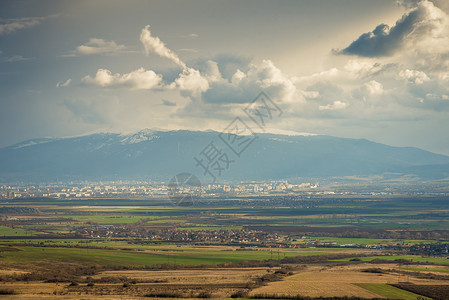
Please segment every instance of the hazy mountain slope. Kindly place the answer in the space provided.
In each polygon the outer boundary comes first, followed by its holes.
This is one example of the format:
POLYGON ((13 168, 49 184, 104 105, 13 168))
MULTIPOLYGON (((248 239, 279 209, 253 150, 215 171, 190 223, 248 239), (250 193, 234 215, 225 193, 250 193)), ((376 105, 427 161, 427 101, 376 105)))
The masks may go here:
POLYGON ((144 130, 134 134, 126 135, 109 133, 95 134, 73 138, 41 139, 29 140, 0 150, 0 180, 4 182, 23 181, 142 179, 168 180, 174 175, 181 172, 190 172, 200 175, 203 170, 195 165, 194 157, 201 157, 200 153, 211 141, 227 153, 232 162, 227 170, 223 171, 221 178, 239 180, 288 178, 293 177, 321 177, 380 174, 386 172, 409 173, 418 174, 422 171, 427 175, 443 176, 449 161, 449 157, 414 148, 401 148, 388 146, 366 140, 345 139, 327 136, 292 136, 269 134, 258 134, 258 138, 237 158, 218 137, 218 132, 172 131, 165 132, 144 130), (432 175, 432 168, 439 172, 432 175))

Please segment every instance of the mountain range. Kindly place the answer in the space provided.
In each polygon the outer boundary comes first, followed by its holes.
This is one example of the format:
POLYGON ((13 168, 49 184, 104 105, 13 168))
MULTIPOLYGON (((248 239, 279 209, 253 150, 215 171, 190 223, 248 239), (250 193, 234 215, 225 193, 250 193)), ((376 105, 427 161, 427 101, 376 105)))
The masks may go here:
POLYGON ((178 173, 187 172, 200 176, 203 181, 222 180, 262 180, 300 178, 323 178, 390 174, 409 175, 423 180, 449 178, 449 157, 412 147, 394 147, 362 139, 352 139, 321 135, 289 135, 262 133, 245 136, 230 135, 213 131, 155 131, 146 129, 132 134, 100 133, 68 138, 43 138, 29 140, 0 149, 0 182, 6 183, 19 182, 42 182, 96 180, 146 180, 167 181, 178 173))

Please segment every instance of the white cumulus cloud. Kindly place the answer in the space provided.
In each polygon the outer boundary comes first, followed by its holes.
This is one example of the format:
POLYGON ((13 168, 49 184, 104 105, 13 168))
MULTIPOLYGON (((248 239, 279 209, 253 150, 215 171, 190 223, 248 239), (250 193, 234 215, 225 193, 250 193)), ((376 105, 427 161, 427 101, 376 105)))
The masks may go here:
POLYGON ((348 105, 347 103, 340 101, 335 101, 331 104, 325 105, 321 105, 319 106, 319 110, 338 110, 345 109, 348 105))
POLYGON ((262 62, 250 64, 246 72, 237 69, 230 79, 219 78, 217 74, 214 78, 219 80, 210 80, 210 88, 201 96, 204 102, 219 104, 240 103, 244 103, 251 102, 255 95, 263 91, 270 95, 278 101, 289 103, 293 103, 302 98, 292 80, 278 68, 274 64, 271 60, 263 60, 262 62))
POLYGON ((195 94, 203 92, 209 89, 209 82, 206 78, 202 76, 198 70, 191 68, 185 68, 179 76, 171 85, 172 88, 178 87, 182 91, 190 91, 195 94))
POLYGON ((146 54, 155 53, 176 63, 182 70, 171 83, 161 84, 163 75, 158 75, 154 71, 141 68, 128 74, 113 74, 109 69, 99 69, 94 77, 88 76, 82 78, 82 82, 102 87, 122 86, 138 89, 177 90, 185 97, 205 103, 225 104, 250 102, 261 91, 265 91, 280 101, 292 103, 303 97, 296 88, 292 80, 269 60, 263 60, 259 63, 241 66, 245 72, 237 68, 233 75, 223 77, 222 72, 228 73, 225 65, 221 71, 218 61, 210 60, 205 61, 199 69, 187 65, 157 37, 153 36, 148 25, 141 30, 140 39, 145 48, 146 54))
POLYGON ((418 85, 419 85, 427 81, 430 81, 430 79, 423 71, 404 69, 406 70, 401 70, 399 73, 399 77, 407 80, 418 85))
POLYGON ((77 47, 74 53, 81 55, 107 54, 116 54, 126 49, 126 46, 117 44, 115 41, 107 41, 103 39, 95 38, 91 38, 88 42, 84 44, 77 47))
POLYGON ((86 76, 81 80, 85 83, 102 87, 125 86, 134 89, 152 89, 160 87, 162 80, 162 76, 157 74, 151 70, 145 70, 144 68, 140 68, 133 71, 122 75, 118 73, 114 74, 108 69, 99 69, 94 77, 86 76))
POLYGON ((383 85, 380 83, 374 80, 372 80, 364 84, 363 89, 372 95, 381 95, 383 92, 383 85))
POLYGON ((152 36, 152 35, 149 29, 151 25, 147 25, 142 30, 140 36, 140 42, 144 45, 145 51, 147 55, 151 52, 155 53, 162 57, 168 58, 175 63, 185 69, 186 67, 185 63, 181 61, 177 54, 170 49, 161 41, 159 37, 152 36))

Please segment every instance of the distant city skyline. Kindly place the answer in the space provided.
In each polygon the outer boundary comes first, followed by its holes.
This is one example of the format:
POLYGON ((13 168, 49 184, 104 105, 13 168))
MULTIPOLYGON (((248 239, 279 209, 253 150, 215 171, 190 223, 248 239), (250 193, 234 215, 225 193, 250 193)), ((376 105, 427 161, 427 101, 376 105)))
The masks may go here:
POLYGON ((363 138, 394 146, 412 146, 449 156, 449 5, 443 0, 423 1, 407 0, 275 1, 113 1, 97 0, 93 1, 1 1, 0 6, 0 148, 31 138, 76 136, 96 132, 128 132, 146 128, 156 129, 223 130, 263 90, 282 108, 282 117, 272 120, 267 128, 269 132, 304 132, 352 138, 363 138))

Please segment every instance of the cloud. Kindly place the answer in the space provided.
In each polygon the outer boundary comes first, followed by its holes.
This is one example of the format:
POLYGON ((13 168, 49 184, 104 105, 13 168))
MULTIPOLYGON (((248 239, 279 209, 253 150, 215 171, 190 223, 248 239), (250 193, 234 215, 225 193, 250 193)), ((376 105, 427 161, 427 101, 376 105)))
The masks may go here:
POLYGON ((226 54, 220 54, 206 60, 202 60, 193 65, 202 72, 205 71, 205 68, 208 68, 207 61, 214 61, 217 65, 220 71, 221 77, 228 79, 232 79, 232 78, 238 70, 245 73, 249 70, 252 60, 252 58, 246 56, 226 54))
POLYGON ((162 81, 162 76, 157 74, 151 70, 145 70, 144 68, 140 68, 133 71, 122 75, 118 73, 114 74, 108 69, 99 69, 97 72, 95 77, 86 76, 81 80, 87 84, 94 85, 102 87, 108 87, 125 86, 134 89, 143 89, 145 90, 159 88, 162 81))
POLYGON ((114 74, 107 69, 99 69, 94 77, 86 76, 81 80, 85 83, 103 87, 116 87, 120 86, 138 89, 177 90, 182 96, 187 97, 196 102, 216 104, 247 103, 252 101, 253 97, 261 91, 265 91, 281 101, 292 102, 296 100, 295 96, 303 97, 297 93, 296 88, 290 78, 286 75, 269 60, 265 60, 257 64, 245 64, 246 59, 232 57, 219 57, 219 61, 209 60, 197 63, 197 67, 190 67, 180 60, 176 53, 169 49, 159 38, 152 36, 148 25, 141 30, 140 40, 145 48, 147 54, 153 52, 176 63, 182 70, 173 80, 162 84, 162 76, 151 70, 140 69, 124 75, 114 74), (222 72, 227 76, 223 77, 222 72))
POLYGON ((179 57, 171 50, 157 37, 153 37, 149 29, 151 25, 147 25, 142 30, 140 36, 140 42, 144 45, 145 51, 147 55, 151 52, 155 53, 162 57, 168 58, 175 63, 185 69, 186 67, 185 63, 181 61, 179 57))
POLYGON ((8 19, 0 18, 0 35, 13 33, 19 30, 35 26, 39 24, 43 21, 52 18, 57 17, 57 15, 49 15, 51 16, 41 17, 32 17, 13 19, 8 19))
POLYGON ((176 102, 171 101, 166 99, 162 99, 162 104, 166 106, 175 106, 177 105, 176 102))
POLYGON ((112 74, 112 72, 106 69, 99 69, 94 78, 87 76, 83 78, 83 82, 103 87, 122 86, 127 86, 136 89, 177 89, 187 96, 196 97, 209 88, 209 80, 201 75, 200 71, 196 69, 187 66, 184 62, 180 60, 176 53, 166 47, 164 43, 157 37, 152 36, 148 25, 141 30, 140 40, 144 46, 147 56, 151 51, 162 57, 167 58, 183 68, 182 72, 178 74, 177 78, 166 85, 162 85, 162 75, 156 74, 154 71, 141 68, 130 73, 122 75, 118 74, 112 74))
POLYGON ((201 74, 198 70, 191 68, 185 68, 179 76, 170 86, 170 88, 178 88, 183 91, 191 92, 193 96, 195 96, 202 92, 208 91, 209 87, 209 81, 204 77, 201 74))
POLYGON ((319 106, 319 110, 338 110, 345 109, 348 105, 347 103, 340 101, 335 101, 331 104, 330 104, 323 106, 319 106))
POLYGON ((391 63, 387 64, 384 64, 370 60, 363 60, 357 59, 353 60, 351 59, 344 65, 344 70, 347 71, 349 76, 354 79, 357 78, 365 78, 374 77, 386 72, 391 69, 395 67, 395 65, 391 63))
POLYGON ((198 53, 198 50, 190 48, 182 48, 180 49, 177 50, 179 51, 185 52, 198 53))
POLYGON ((319 97, 320 95, 321 94, 317 91, 302 91, 302 95, 303 94, 305 98, 310 99, 315 99, 319 97))
POLYGON ((182 96, 190 98, 193 102, 215 104, 249 103, 260 91, 264 91, 283 102, 293 102, 297 96, 302 99, 302 95, 298 94, 295 86, 291 79, 286 75, 269 60, 265 60, 257 64, 249 64, 247 59, 236 57, 218 57, 218 62, 211 59, 197 63, 196 67, 187 66, 184 62, 157 37, 152 35, 148 25, 141 30, 140 39, 145 48, 146 54, 155 53, 172 61, 182 68, 181 72, 170 81, 162 84, 162 75, 158 75, 154 71, 141 68, 128 74, 113 74, 109 69, 99 69, 94 77, 86 76, 82 79, 83 83, 104 87, 129 87, 135 89, 155 89, 159 91, 178 90, 182 96))
MULTIPOLYGON (((396 0, 396 1, 399 5, 404 7, 408 9, 416 7, 421 0, 396 0)), ((449 2, 446 0, 431 0, 432 3, 439 8, 446 12, 449 12, 449 2)))
POLYGON ((430 1, 423 0, 414 8, 405 13, 399 21, 391 28, 385 24, 378 25, 373 31, 363 34, 346 48, 342 50, 335 50, 335 54, 354 55, 365 57, 372 57, 391 56, 401 49, 408 43, 426 40, 438 37, 441 33, 447 22, 447 15, 430 1))
MULTIPOLYGON (((367 99, 371 99, 371 100, 375 99, 384 94, 384 90, 383 85, 379 82, 375 80, 371 80, 371 81, 363 83, 360 88, 357 88, 353 90, 351 94, 353 98, 365 101, 367 101, 367 99)), ((372 102, 369 104, 371 105, 374 103, 372 102)))
POLYGON ((331 82, 341 79, 342 73, 342 71, 337 68, 334 67, 327 70, 319 72, 309 75, 299 77, 295 76, 291 79, 294 84, 296 85, 303 86, 307 86, 312 85, 318 82, 322 82, 327 81, 331 82))
POLYGON ((406 70, 401 70, 399 73, 399 77, 407 80, 418 85, 422 84, 427 81, 430 81, 430 79, 423 71, 404 69, 406 70))
POLYGON ((179 37, 184 38, 195 39, 199 37, 199 34, 193 33, 189 33, 191 34, 182 35, 179 37))
POLYGON ((56 87, 65 87, 69 86, 72 80, 73 79, 67 79, 65 82, 63 81, 58 82, 56 85, 56 87))
POLYGON ((246 103, 251 102, 260 91, 264 91, 270 95, 278 101, 291 103, 297 101, 302 98, 299 94, 291 79, 273 64, 272 60, 264 60, 260 63, 256 64, 250 64, 248 71, 244 72, 238 68, 230 79, 215 75, 213 81, 209 75, 210 83, 210 87, 207 91, 203 93, 202 98, 204 102, 219 104, 240 103, 246 103))
POLYGON ((80 55, 96 55, 100 54, 113 55, 122 52, 126 49, 126 46, 117 44, 115 41, 107 41, 103 39, 95 38, 91 38, 88 42, 82 45, 78 46, 75 50, 71 51, 67 54, 63 55, 65 57, 72 57, 80 55))
POLYGON ((426 98, 430 100, 449 100, 449 96, 444 94, 442 95, 435 94, 431 93, 427 93, 429 94, 426 94, 426 98))
POLYGON ((4 58, 4 61, 7 62, 15 62, 31 60, 34 58, 27 58, 20 55, 12 55, 14 56, 4 58))
POLYGON ((113 124, 118 121, 123 113, 123 107, 120 106, 120 101, 114 96, 98 96, 94 97, 67 98, 63 100, 63 104, 73 115, 78 121, 89 124, 113 124))
POLYGON ((368 82, 364 84, 365 85, 361 88, 371 95, 381 95, 383 92, 383 85, 380 83, 374 80, 372 80, 368 82))

